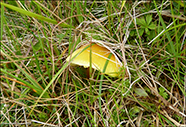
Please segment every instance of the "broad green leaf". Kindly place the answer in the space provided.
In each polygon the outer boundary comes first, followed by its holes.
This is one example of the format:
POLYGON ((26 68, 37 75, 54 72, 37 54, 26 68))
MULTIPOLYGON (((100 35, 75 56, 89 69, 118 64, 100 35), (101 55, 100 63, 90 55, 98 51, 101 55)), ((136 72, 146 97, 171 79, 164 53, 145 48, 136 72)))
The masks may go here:
POLYGON ((140 88, 135 88, 134 90, 137 95, 145 97, 149 95, 145 92, 146 91, 140 88))
POLYGON ((148 36, 150 33, 148 28, 145 28, 145 32, 148 36))
POLYGON ((41 49, 41 43, 39 42, 37 42, 33 47, 34 50, 37 51, 41 49))
POLYGON ((150 29, 155 29, 156 27, 156 25, 152 23, 147 27, 150 29))
POLYGON ((138 25, 145 26, 147 25, 145 19, 143 18, 138 19, 136 20, 138 25))
POLYGON ((152 20, 152 16, 151 15, 147 15, 146 18, 147 25, 149 25, 152 20))
POLYGON ((144 32, 144 29, 139 29, 139 31, 138 31, 140 36, 142 36, 144 32))

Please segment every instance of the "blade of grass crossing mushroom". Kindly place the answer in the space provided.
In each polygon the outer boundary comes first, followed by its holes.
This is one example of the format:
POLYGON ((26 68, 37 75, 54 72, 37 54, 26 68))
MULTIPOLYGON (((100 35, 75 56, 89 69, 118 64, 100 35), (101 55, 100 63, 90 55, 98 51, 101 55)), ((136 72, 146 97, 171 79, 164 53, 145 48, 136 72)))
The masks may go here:
MULTIPOLYGON (((87 45, 83 50, 78 53, 73 57, 71 59, 71 55, 70 54, 70 58, 68 62, 70 63, 72 61, 80 54, 90 47, 90 45, 87 45)), ((93 44, 92 43, 92 45, 93 45, 93 44)))
POLYGON ((90 46, 90 59, 89 63, 90 61, 89 70, 89 77, 91 77, 92 71, 92 43, 90 46))
POLYGON ((104 47, 112 53, 115 57, 119 63, 121 65, 122 65, 121 61, 119 59, 115 53, 114 54, 113 50, 110 49, 109 46, 105 45, 103 41, 92 39, 92 43, 93 42, 97 43, 104 47))
MULTIPOLYGON (((92 77, 92 44, 90 44, 90 60, 89 73, 89 78, 92 77)), ((90 80, 90 93, 92 96, 92 82, 90 80)), ((91 103, 93 103, 93 100, 90 96, 91 103)))
POLYGON ((98 94, 99 98, 99 106, 101 114, 102 119, 104 123, 105 124, 103 116, 103 114, 101 106, 101 95, 102 83, 104 76, 103 74, 105 73, 107 66, 109 62, 110 57, 111 59, 112 53, 110 53, 107 60, 106 60, 102 73, 103 73, 100 78, 99 91, 99 96, 98 94))

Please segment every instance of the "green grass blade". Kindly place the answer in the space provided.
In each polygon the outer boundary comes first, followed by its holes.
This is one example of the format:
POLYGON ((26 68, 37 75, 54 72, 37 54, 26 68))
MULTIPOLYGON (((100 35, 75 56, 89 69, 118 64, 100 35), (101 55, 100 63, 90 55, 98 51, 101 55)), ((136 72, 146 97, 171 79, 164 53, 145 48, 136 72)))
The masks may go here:
MULTIPOLYGON (((28 11, 25 10, 11 5, 4 3, 1 2, 1 6, 2 5, 13 10, 28 16, 41 20, 49 23, 55 24, 59 23, 55 20, 53 20, 49 18, 36 14, 32 12, 28 11)), ((69 25, 66 23, 61 23, 60 25, 61 27, 74 28, 73 26, 69 25)))
POLYGON ((27 86, 33 89, 33 91, 34 89, 37 94, 41 94, 43 90, 42 90, 39 88, 31 84, 16 76, 10 73, 9 73, 5 70, 1 68, 0 71, 3 72, 3 73, 8 75, 12 77, 13 78, 14 78, 20 82, 21 82, 27 86))
POLYGON ((4 13, 4 6, 2 4, 1 9, 1 29, 0 36, 0 40, 2 40, 3 30, 3 25, 4 13))
MULTIPOLYGON (((18 69, 19 67, 19 69, 26 77, 32 84, 34 86, 30 86, 29 84, 26 84, 32 88, 34 88, 37 92, 39 95, 43 90, 43 89, 36 80, 35 80, 21 67, 9 56, 1 50, 1 54, 2 54, 12 61, 15 65, 18 69)), ((44 97, 49 97, 49 95, 47 94, 45 94, 44 97)), ((16 78, 15 76, 14 78, 16 78)))
MULTIPOLYGON (((101 93, 102 89, 101 91, 103 82, 104 75, 102 74, 100 78, 99 91, 99 106, 101 114, 101 116, 103 120, 104 124, 105 124, 103 117, 103 114, 101 106, 101 95, 102 91, 101 93)), ((107 60, 106 60, 102 73, 105 73, 107 66, 109 62, 110 57, 111 59, 112 53, 110 53, 107 60)))
MULTIPOLYGON (((164 21, 157 7, 156 2, 155 0, 154 0, 154 4, 156 8, 157 14, 158 12, 159 19, 164 29, 166 29, 166 26, 164 21)), ((166 33, 167 38, 170 42, 170 45, 172 53, 175 54, 176 53, 175 50, 173 43, 173 40, 172 42, 171 37, 169 33, 166 33)))

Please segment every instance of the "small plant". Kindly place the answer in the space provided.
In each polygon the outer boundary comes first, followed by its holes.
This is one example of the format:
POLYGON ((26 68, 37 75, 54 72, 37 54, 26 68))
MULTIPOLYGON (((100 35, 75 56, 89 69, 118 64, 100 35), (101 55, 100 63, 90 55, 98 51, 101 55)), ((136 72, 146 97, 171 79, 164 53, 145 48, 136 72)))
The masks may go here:
POLYGON ((154 32, 149 30, 153 30, 157 27, 156 26, 152 21, 152 15, 148 15, 141 18, 137 19, 136 20, 138 26, 139 24, 139 34, 141 37, 144 33, 149 36, 151 34, 153 33, 151 32, 154 32))
MULTIPOLYGON (((153 22, 152 21, 152 15, 146 15, 148 16, 144 16, 140 18, 138 18, 137 17, 136 22, 138 29, 139 35, 142 36, 144 35, 146 39, 147 37, 149 41, 150 40, 154 38, 155 36, 155 30, 157 27, 155 23, 153 22)), ((136 30, 133 23, 132 23, 130 27, 131 28, 132 28, 130 35, 133 36, 137 36, 136 30)), ((159 25, 158 27, 160 27, 159 25)))
POLYGON ((168 94, 166 92, 164 88, 160 87, 159 89, 159 93, 163 98, 167 99, 168 98, 168 94))

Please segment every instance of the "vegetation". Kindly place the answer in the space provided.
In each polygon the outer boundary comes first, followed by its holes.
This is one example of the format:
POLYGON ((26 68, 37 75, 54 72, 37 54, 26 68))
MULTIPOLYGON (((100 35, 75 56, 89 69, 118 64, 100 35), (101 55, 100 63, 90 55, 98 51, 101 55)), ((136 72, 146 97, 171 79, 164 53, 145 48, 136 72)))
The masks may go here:
POLYGON ((183 0, 178 1, 174 0, 160 1, 86 1, 42 1, 7 1, 1 2, 1 37, 1 55, 0 72, 1 81, 0 86, 1 90, 0 94, 1 104, 0 125, 5 126, 89 126, 178 126, 184 126, 186 123, 186 2, 183 0), (124 66, 121 70, 119 77, 111 77, 95 70, 90 71, 90 76, 87 72, 87 69, 80 66, 72 66, 65 60, 74 50, 89 42, 101 43, 107 46, 110 50, 114 51, 122 62, 124 66))

